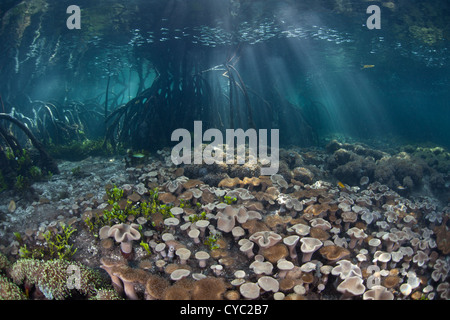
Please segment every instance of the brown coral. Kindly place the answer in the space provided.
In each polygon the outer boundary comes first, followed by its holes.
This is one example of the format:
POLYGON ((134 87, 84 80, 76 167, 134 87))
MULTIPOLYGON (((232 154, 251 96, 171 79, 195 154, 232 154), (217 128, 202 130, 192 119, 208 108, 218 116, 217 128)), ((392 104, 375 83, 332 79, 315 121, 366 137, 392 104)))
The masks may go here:
POLYGON ((326 197, 327 195, 327 190, 325 189, 302 189, 295 191, 289 195, 293 198, 295 198, 299 200, 304 199, 308 199, 314 197, 318 198, 321 197, 326 197))
POLYGON ((293 175, 295 179, 303 183, 310 184, 314 181, 314 174, 308 169, 304 167, 296 167, 292 172, 293 175))
POLYGON ((223 295, 226 290, 226 286, 223 280, 220 278, 207 277, 207 278, 202 279, 195 282, 192 292, 192 300, 223 300, 223 295))
POLYGON ((223 187, 228 188, 233 188, 238 185, 242 184, 242 181, 237 177, 233 178, 226 178, 220 181, 218 185, 219 188, 223 187))
POLYGON ((251 220, 249 220, 241 225, 244 229, 248 230, 249 234, 252 234, 261 231, 270 231, 269 227, 263 222, 255 219, 251 220))
POLYGON ((160 193, 158 197, 159 201, 164 202, 162 203, 167 204, 172 203, 176 201, 176 197, 172 194, 168 192, 164 193, 160 193))
POLYGON ((265 259, 272 263, 276 263, 279 260, 288 256, 289 252, 287 248, 284 244, 280 243, 279 243, 275 245, 261 250, 261 254, 263 255, 265 259))
POLYGON ((182 184, 183 188, 188 189, 190 189, 198 186, 204 184, 204 182, 200 180, 196 179, 191 179, 186 182, 182 184))
POLYGON ((266 216, 265 221, 266 225, 270 227, 273 231, 277 231, 278 226, 286 226, 292 219, 292 217, 290 216, 282 216, 275 214, 270 215, 266 216))
POLYGON ((449 254, 450 252, 450 231, 446 225, 448 218, 447 216, 443 221, 442 225, 438 226, 434 228, 434 232, 436 236, 437 240, 436 239, 437 244, 437 248, 445 255, 449 254))
POLYGON ((329 209, 330 211, 330 207, 328 203, 322 203, 320 204, 313 204, 308 206, 304 211, 306 213, 310 213, 315 216, 325 216, 328 212, 329 209))
POLYGON ((400 278, 398 276, 394 275, 390 275, 383 279, 383 286, 387 288, 394 288, 398 286, 400 282, 400 278))
POLYGON ((146 284, 145 293, 146 299, 150 300, 157 299, 161 299, 164 297, 166 289, 169 287, 170 283, 165 279, 159 276, 151 274, 150 276, 149 274, 146 284))
POLYGON ((320 254, 326 259, 330 261, 337 261, 341 259, 350 255, 350 251, 342 247, 334 245, 329 245, 331 246, 326 246, 319 249, 320 254))
POLYGON ((330 234, 326 231, 320 228, 316 227, 312 227, 310 230, 310 233, 311 237, 318 239, 322 241, 328 240, 330 238, 330 234))
POLYGON ((189 190, 188 190, 184 192, 180 195, 179 195, 177 199, 180 201, 182 201, 189 202, 193 197, 193 192, 189 190))
POLYGON ((255 187, 259 186, 261 185, 261 181, 259 178, 255 177, 250 178, 246 177, 244 177, 244 178, 241 182, 241 187, 249 186, 248 187, 248 189, 251 190, 255 187))
POLYGON ((177 285, 173 285, 165 290, 164 295, 164 300, 190 300, 191 296, 189 290, 188 290, 182 286, 177 285))

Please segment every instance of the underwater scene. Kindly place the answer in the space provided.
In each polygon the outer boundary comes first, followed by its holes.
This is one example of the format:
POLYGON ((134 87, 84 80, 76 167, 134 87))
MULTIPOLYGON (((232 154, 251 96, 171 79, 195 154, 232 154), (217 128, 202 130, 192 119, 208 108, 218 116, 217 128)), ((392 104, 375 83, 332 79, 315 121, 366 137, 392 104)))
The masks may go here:
MULTIPOLYGON (((1 0, 0 13, 0 300, 222 300, 229 301, 312 300, 450 300, 450 279, 450 2, 440 0, 73 0, 1 0)), ((177 313, 204 316, 213 310, 185 306, 177 313)), ((254 305, 253 314, 263 314, 262 305, 254 305)))

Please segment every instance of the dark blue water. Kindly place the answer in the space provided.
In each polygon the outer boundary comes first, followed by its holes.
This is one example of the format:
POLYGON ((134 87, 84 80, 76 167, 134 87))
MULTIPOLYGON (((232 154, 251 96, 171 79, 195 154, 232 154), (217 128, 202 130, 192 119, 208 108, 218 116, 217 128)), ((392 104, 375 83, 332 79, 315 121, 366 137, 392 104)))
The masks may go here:
MULTIPOLYGON (((68 100, 95 104, 94 110, 100 114, 108 114, 149 88, 158 76, 168 77, 168 86, 179 86, 179 92, 172 91, 169 104, 179 106, 171 111, 179 116, 164 118, 171 129, 185 126, 192 121, 179 123, 179 118, 185 116, 180 110, 190 109, 196 119, 209 122, 211 127, 251 127, 252 123, 241 120, 251 111, 254 125, 259 128, 282 128, 285 132, 284 141, 309 146, 329 136, 347 136, 357 139, 396 139, 404 143, 432 143, 449 146, 450 136, 447 128, 450 118, 449 80, 448 3, 444 1, 400 1, 375 3, 381 10, 381 29, 369 29, 366 24, 368 3, 357 1, 174 1, 79 1, 75 4, 81 8, 81 29, 69 30, 66 26, 68 1, 36 1, 32 2, 6 1, 1 6, 2 24, 0 92, 5 112, 15 111, 31 118, 34 100, 55 101, 69 109, 68 100), (249 108, 242 91, 232 111, 236 117, 232 122, 229 112, 230 81, 225 72, 224 63, 231 64, 243 82, 236 85, 248 87, 249 108), (196 94, 189 82, 194 75, 200 75, 213 92, 204 102, 191 97, 196 94), (264 101, 280 111, 267 116, 264 101), (286 121, 294 108, 302 120, 286 121), (287 136, 310 135, 304 139, 289 140, 287 136), (220 114, 221 122, 214 121, 214 114, 220 114), (201 108, 194 111, 194 104, 202 104, 201 108), (305 130, 299 134, 297 125, 305 130)), ((97 119, 84 124, 89 127, 104 126, 104 119, 97 119)), ((162 103, 154 112, 160 113, 169 108, 162 103)), ((91 130, 96 137, 101 136, 99 132, 91 130)), ((155 132, 148 130, 146 134, 155 136, 155 132)), ((150 118, 145 126, 154 125, 150 118)), ((168 129, 162 142, 167 141, 168 129)))

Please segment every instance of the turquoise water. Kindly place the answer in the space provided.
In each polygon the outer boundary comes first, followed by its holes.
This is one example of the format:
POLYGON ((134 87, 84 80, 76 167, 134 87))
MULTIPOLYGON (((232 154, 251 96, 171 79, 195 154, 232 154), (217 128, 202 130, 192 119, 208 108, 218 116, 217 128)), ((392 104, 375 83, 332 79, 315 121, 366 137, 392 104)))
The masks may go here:
MULTIPOLYGON (((158 75, 167 82, 159 86, 169 86, 169 102, 154 105, 155 113, 170 109, 175 116, 161 118, 171 128, 188 126, 178 118, 187 118, 182 110, 190 110, 197 120, 209 121, 211 127, 222 129, 230 125, 246 128, 251 122, 242 120, 251 109, 253 123, 259 128, 280 128, 290 137, 297 126, 282 117, 288 102, 306 122, 300 125, 310 136, 302 140, 294 139, 297 144, 312 145, 325 136, 337 134, 357 138, 397 139, 408 142, 435 143, 448 146, 449 136, 446 128, 449 118, 448 73, 449 69, 448 28, 445 22, 449 5, 442 1, 434 1, 426 5, 420 2, 374 2, 380 9, 380 29, 369 29, 366 24, 370 14, 366 13, 369 3, 346 1, 299 2, 279 1, 212 1, 176 2, 149 1, 80 3, 80 29, 68 29, 65 22, 71 17, 64 2, 26 2, 20 5, 10 1, 3 5, 2 78, 1 89, 4 111, 22 113, 30 118, 34 100, 54 101, 69 109, 68 102, 96 103, 91 108, 100 115, 86 122, 86 127, 105 126, 101 117, 106 103, 108 112, 129 101, 151 85, 158 75), (229 80, 224 65, 233 66, 243 83, 248 89, 250 108, 238 87, 232 103, 235 107, 229 113, 229 80), (195 88, 196 81, 205 81, 211 90, 206 98, 197 96, 195 88), (266 111, 264 100, 274 107, 266 111), (29 6, 31 14, 23 12, 29 6)), ((100 136, 99 130, 90 129, 91 138, 100 136)), ((147 135, 157 135, 151 129, 145 128, 147 135)), ((155 125, 148 118, 143 127, 155 125)), ((168 129, 160 140, 167 141, 168 129)))
POLYGON ((450 299, 449 288, 450 125, 450 5, 448 1, 264 0, 157 0, 107 1, 5 0, 0 7, 0 298, 11 299, 185 299, 350 299, 450 299), (353 269, 354 292, 347 291, 346 268, 353 269), (232 152, 230 158, 221 157, 229 145, 232 152), (192 255, 184 260, 184 253, 180 248, 191 250, 192 255), (312 252, 305 242, 319 244, 312 252), (206 259, 193 257, 199 252, 208 254, 206 259), (373 238, 380 240, 380 245, 368 243, 373 238))

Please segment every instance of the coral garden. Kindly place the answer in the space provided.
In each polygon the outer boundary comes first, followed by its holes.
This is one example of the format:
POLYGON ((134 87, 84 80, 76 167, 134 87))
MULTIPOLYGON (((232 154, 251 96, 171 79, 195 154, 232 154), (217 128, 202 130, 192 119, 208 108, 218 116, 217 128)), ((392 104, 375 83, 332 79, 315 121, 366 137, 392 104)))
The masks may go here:
POLYGON ((33 185, 34 199, 23 199, 6 190, 1 194, 0 299, 74 299, 229 300, 252 299, 272 300, 339 299, 392 300, 449 299, 450 242, 449 219, 449 155, 444 149, 407 146, 394 150, 381 151, 359 143, 343 143, 333 140, 324 148, 293 148, 280 150, 279 172, 271 176, 259 176, 260 165, 173 165, 168 148, 146 156, 138 154, 141 161, 132 165, 129 159, 100 157, 88 158, 78 162, 59 162, 60 174, 33 185), (71 286, 72 270, 77 270, 78 283, 71 286), (12 197, 14 205, 5 202, 12 197))

